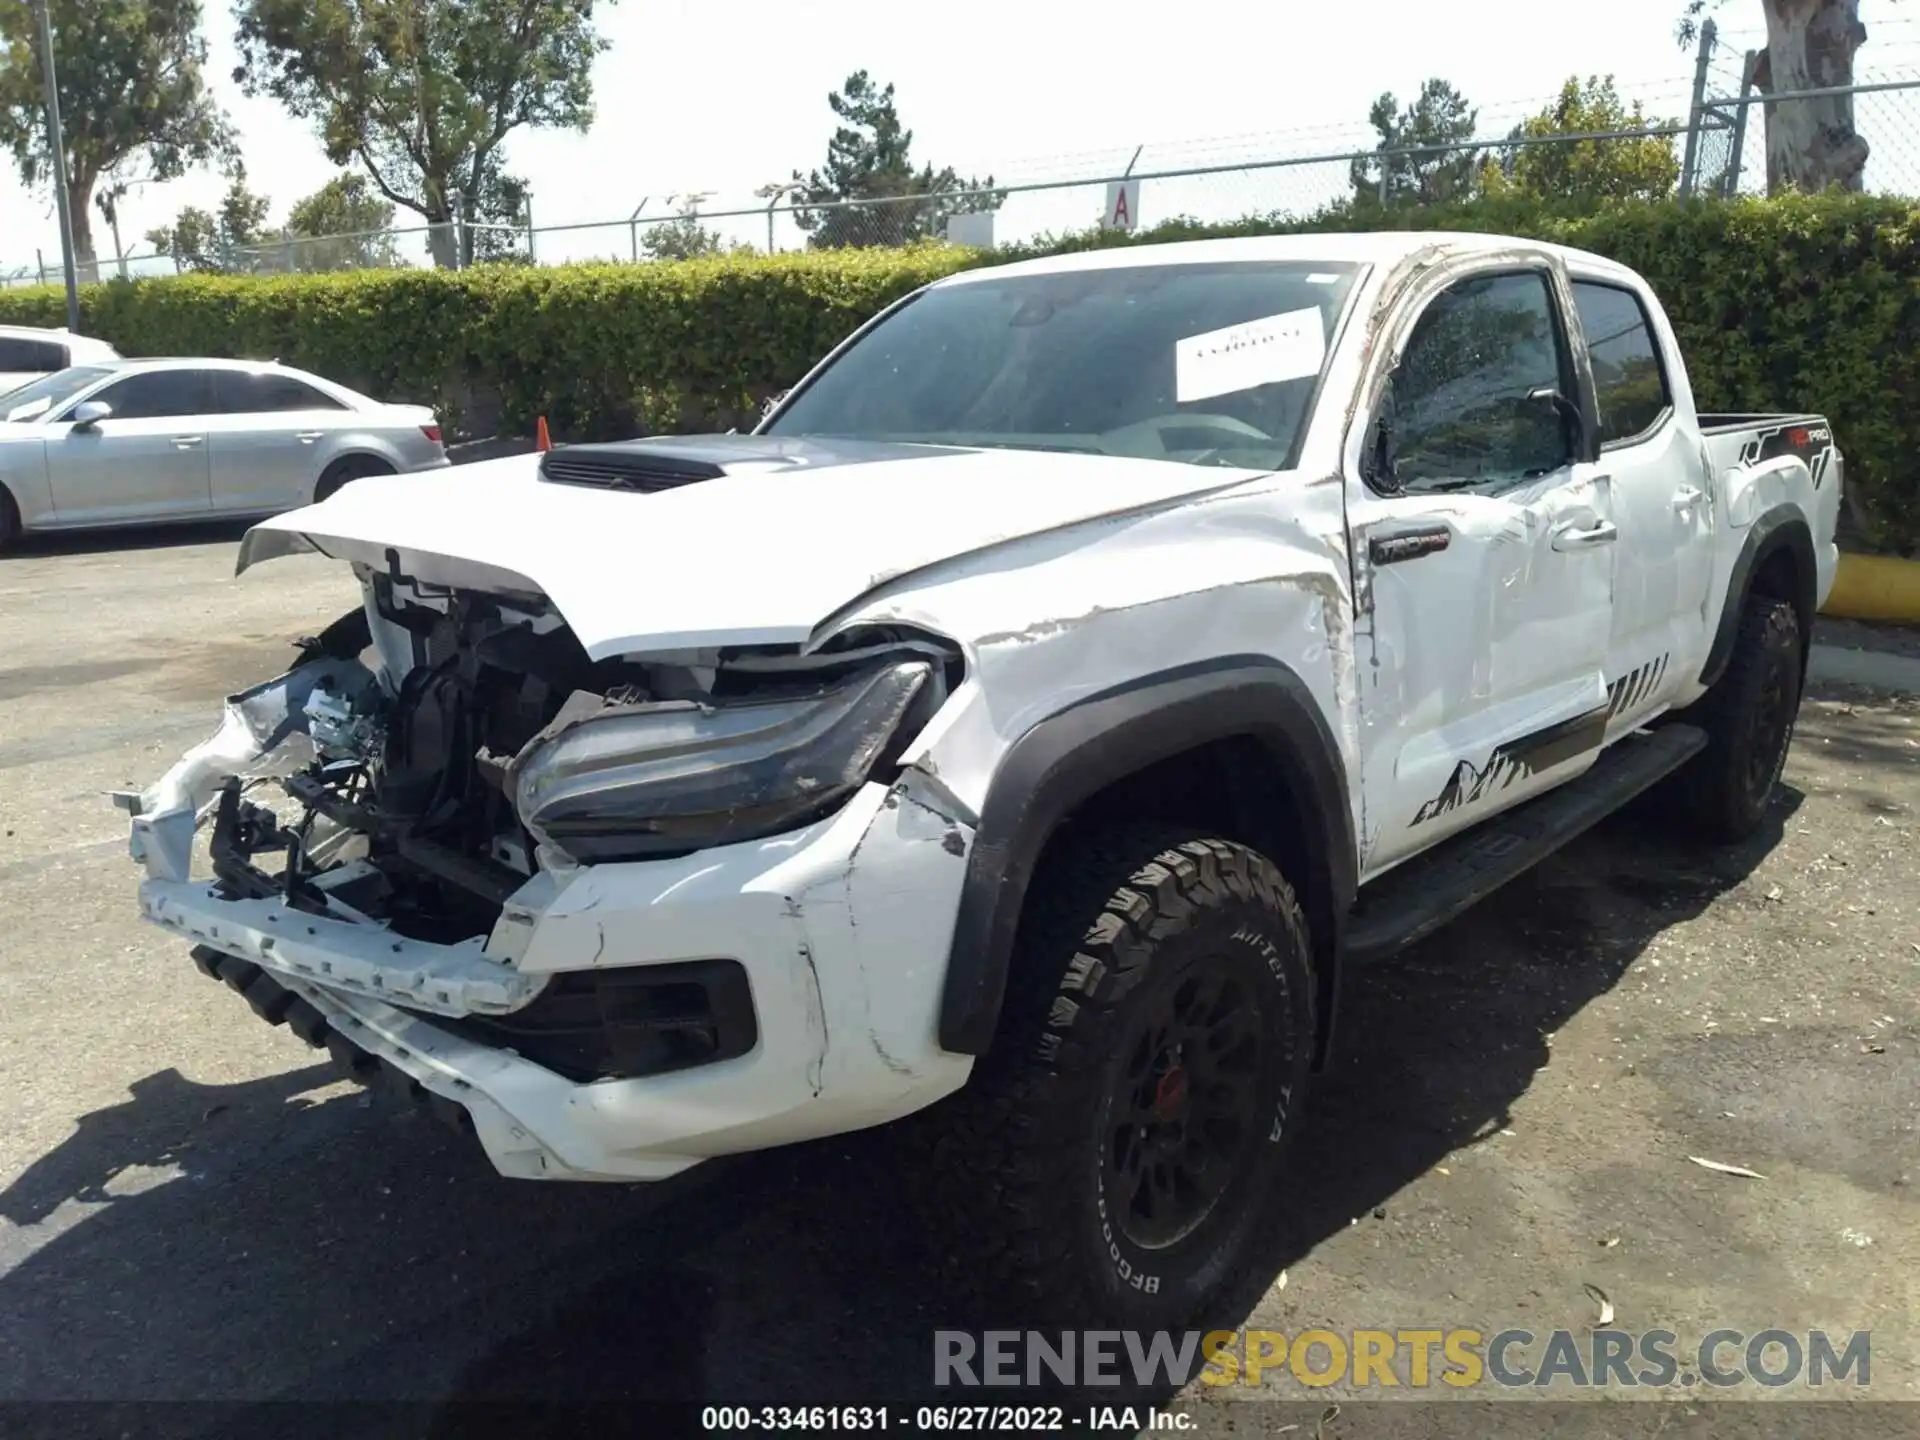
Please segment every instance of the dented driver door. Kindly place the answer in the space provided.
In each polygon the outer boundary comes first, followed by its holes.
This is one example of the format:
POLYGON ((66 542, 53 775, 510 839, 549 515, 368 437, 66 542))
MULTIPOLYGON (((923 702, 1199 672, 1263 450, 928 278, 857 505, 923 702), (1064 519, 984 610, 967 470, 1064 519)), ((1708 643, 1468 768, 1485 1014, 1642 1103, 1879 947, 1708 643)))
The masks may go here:
POLYGON ((1359 473, 1348 476, 1348 514, 1359 609, 1357 632, 1364 819, 1363 877, 1376 873, 1581 772, 1597 756, 1606 725, 1605 678, 1617 537, 1611 480, 1592 459, 1592 407, 1563 322, 1565 278, 1543 260, 1530 267, 1468 273, 1421 302, 1368 422, 1359 473))

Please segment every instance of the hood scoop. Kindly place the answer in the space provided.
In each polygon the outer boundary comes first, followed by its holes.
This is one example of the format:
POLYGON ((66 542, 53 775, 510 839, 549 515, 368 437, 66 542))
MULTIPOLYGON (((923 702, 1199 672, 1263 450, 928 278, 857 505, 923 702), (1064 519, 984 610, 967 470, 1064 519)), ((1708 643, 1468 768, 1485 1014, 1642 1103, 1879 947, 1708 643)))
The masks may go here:
POLYGON ((729 474, 814 471, 879 462, 965 456, 973 452, 963 447, 816 437, 789 437, 729 434, 647 438, 625 441, 569 445, 542 452, 538 475, 545 482, 604 489, 652 493, 725 477, 729 474))
POLYGON ((546 482, 604 489, 652 493, 725 476, 726 470, 712 459, 687 454, 672 448, 629 443, 571 445, 543 452, 539 467, 540 478, 546 482))

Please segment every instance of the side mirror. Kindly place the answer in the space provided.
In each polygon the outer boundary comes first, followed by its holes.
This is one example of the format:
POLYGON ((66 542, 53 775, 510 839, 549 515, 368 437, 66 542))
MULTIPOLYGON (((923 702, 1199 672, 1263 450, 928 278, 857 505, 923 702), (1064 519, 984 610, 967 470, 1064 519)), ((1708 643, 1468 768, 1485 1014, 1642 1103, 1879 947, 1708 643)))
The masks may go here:
POLYGON ((1542 386, 1530 391, 1526 398, 1529 405, 1546 407, 1552 410, 1571 443, 1572 458, 1577 461, 1589 458, 1588 436, 1586 418, 1577 404, 1556 387, 1542 386))
POLYGON ((90 431, 96 428, 99 422, 111 416, 113 407, 107 402, 89 399, 76 407, 72 415, 73 427, 76 431, 90 431))

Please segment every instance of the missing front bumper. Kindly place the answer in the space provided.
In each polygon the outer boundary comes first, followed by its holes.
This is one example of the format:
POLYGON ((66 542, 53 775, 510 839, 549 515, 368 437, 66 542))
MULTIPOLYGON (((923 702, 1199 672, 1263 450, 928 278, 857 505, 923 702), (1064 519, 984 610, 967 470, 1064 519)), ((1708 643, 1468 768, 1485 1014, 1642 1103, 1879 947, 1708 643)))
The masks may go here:
POLYGON ((407 939, 373 924, 309 914, 279 899, 226 899, 214 884, 149 878, 139 886, 139 909, 145 918, 187 939, 244 960, 285 979, 304 981, 360 996, 444 1016, 503 1014, 522 1008, 540 991, 548 977, 527 975, 486 956, 484 936, 449 946, 407 939))

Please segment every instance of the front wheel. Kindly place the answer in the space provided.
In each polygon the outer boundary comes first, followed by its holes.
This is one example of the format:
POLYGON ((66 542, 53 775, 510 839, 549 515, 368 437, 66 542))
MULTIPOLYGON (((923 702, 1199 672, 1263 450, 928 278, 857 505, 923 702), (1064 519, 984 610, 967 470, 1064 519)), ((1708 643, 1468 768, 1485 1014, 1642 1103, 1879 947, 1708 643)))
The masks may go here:
POLYGON ((1746 600, 1729 664, 1711 690, 1685 715, 1707 731, 1708 744, 1683 772, 1683 791, 1691 824, 1708 839, 1726 842, 1742 840, 1759 829, 1785 764, 1802 697, 1803 641, 1797 613, 1788 601, 1754 594, 1746 600))
POLYGON ((1138 828, 1093 837, 1046 865, 1030 890, 1007 997, 1006 1025, 966 1089, 939 1114, 934 1185, 957 1268, 989 1299, 1039 1317, 1150 1328, 1188 1324, 1244 1278, 1304 1095, 1315 1039, 1314 977, 1304 918, 1288 882, 1264 855, 1227 841, 1138 828))
POLYGON ((316 504, 323 502, 353 480, 394 473, 392 467, 371 456, 353 456, 336 462, 327 469, 316 483, 312 502, 316 504))

